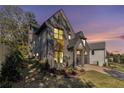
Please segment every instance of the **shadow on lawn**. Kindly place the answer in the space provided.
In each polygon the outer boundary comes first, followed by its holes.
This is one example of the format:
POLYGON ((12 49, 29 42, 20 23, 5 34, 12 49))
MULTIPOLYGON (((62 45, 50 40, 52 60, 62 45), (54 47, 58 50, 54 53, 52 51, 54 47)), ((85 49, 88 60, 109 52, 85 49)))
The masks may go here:
POLYGON ((118 72, 120 71, 110 70, 103 70, 106 72, 111 76, 112 76, 121 80, 124 80, 124 73, 118 72))

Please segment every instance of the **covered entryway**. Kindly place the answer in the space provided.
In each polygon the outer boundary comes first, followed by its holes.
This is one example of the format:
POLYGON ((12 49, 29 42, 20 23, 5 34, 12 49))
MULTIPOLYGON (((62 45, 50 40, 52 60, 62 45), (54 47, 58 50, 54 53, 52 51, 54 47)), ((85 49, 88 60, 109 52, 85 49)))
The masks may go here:
POLYGON ((74 54, 75 62, 75 66, 82 65, 84 64, 84 48, 83 43, 79 40, 76 45, 75 48, 75 54, 74 52, 75 56, 74 54))
POLYGON ((89 64, 89 52, 85 51, 84 56, 84 64, 89 64))
POLYGON ((77 49, 76 54, 77 55, 76 60, 76 65, 81 65, 82 57, 81 59, 82 55, 81 57, 82 50, 81 49, 77 49))

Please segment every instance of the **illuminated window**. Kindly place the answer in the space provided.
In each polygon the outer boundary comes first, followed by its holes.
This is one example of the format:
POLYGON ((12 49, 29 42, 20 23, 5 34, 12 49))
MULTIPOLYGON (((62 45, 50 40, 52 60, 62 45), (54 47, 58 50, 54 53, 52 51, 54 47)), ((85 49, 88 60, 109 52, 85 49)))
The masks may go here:
POLYGON ((84 47, 86 42, 83 38, 82 40, 82 41, 84 45, 84 47))
POLYGON ((56 63, 61 62, 59 63, 63 63, 63 49, 64 45, 63 34, 63 30, 62 30, 55 28, 54 29, 54 52, 55 50, 54 55, 54 60, 56 63))
POLYGON ((77 55, 80 55, 81 54, 79 49, 78 51, 77 49, 77 55))
POLYGON ((63 52, 58 52, 60 53, 59 55, 60 57, 59 56, 60 60, 60 63, 63 63, 63 52))
POLYGON ((54 38, 57 39, 63 39, 63 31, 58 29, 54 28, 54 38))
POLYGON ((71 35, 68 35, 68 39, 70 40, 71 39, 71 35))
POLYGON ((36 53, 37 58, 39 55, 39 53, 36 53))
POLYGON ((54 60, 57 64, 58 60, 58 56, 59 56, 58 52, 54 52, 54 60))

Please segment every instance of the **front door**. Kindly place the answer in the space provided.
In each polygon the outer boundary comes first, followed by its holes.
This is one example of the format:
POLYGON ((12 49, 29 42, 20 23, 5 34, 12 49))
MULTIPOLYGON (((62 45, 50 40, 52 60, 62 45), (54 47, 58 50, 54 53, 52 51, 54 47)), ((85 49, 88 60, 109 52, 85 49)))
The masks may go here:
POLYGON ((76 55, 77 53, 76 61, 76 65, 81 65, 81 50, 77 50, 77 51, 76 55))

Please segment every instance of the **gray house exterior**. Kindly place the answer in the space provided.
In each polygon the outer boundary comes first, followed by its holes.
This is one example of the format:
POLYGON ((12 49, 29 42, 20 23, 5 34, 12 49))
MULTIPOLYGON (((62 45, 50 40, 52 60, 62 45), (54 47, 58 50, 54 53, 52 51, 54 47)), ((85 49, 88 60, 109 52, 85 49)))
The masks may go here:
POLYGON ((97 64, 99 66, 104 66, 104 64, 107 64, 106 55, 107 57, 106 52, 106 47, 104 46, 106 46, 105 42, 97 42, 93 43, 89 43, 90 51, 90 64, 97 64))
POLYGON ((32 55, 36 58, 42 63, 47 61, 49 63, 50 67, 51 68, 55 68, 60 69, 67 66, 71 66, 75 67, 78 65, 82 66, 87 63, 89 63, 89 55, 90 49, 86 40, 86 38, 83 33, 82 31, 75 33, 63 11, 64 10, 59 10, 47 20, 42 24, 38 30, 32 33, 34 35, 31 35, 33 38, 30 37, 30 42, 32 42, 31 54, 32 55))

